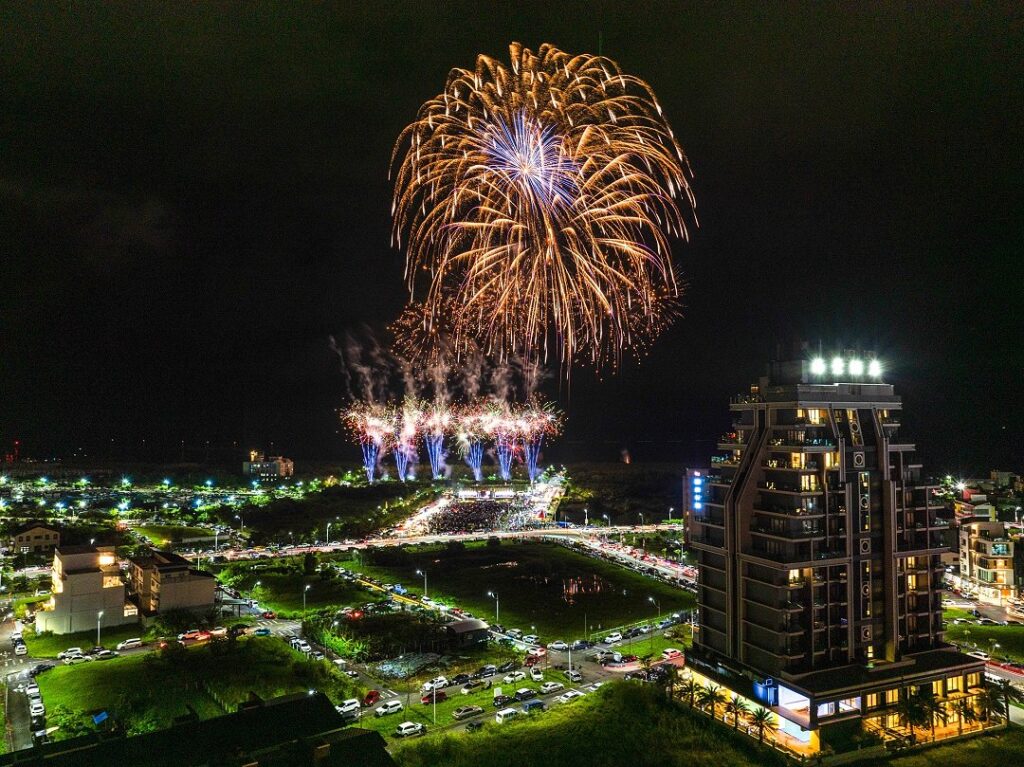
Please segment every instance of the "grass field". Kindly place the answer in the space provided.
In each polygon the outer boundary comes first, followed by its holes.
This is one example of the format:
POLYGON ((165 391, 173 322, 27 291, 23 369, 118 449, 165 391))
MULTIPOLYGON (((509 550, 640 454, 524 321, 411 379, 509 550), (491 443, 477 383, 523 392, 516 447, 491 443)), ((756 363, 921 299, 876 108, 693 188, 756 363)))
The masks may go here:
POLYGON ((234 563, 218 572, 218 578, 236 587, 245 595, 257 599, 262 606, 275 611, 283 617, 291 616, 300 617, 303 607, 303 594, 305 593, 307 609, 334 606, 340 607, 373 601, 377 598, 358 586, 339 579, 324 580, 318 575, 305 575, 298 566, 301 558, 276 561, 268 560, 234 563))
POLYGON ((982 626, 974 624, 954 624, 952 620, 959 619, 974 620, 974 616, 969 611, 958 608, 946 608, 943 612, 943 618, 946 622, 946 641, 958 644, 970 649, 979 649, 1000 658, 1006 656, 1018 662, 1024 662, 1024 626, 982 626))
POLYGON ((162 547, 185 539, 214 537, 214 531, 209 529, 191 526, 163 525, 148 525, 134 528, 134 532, 149 538, 155 546, 162 547))
POLYGON ((649 598, 659 601, 662 615, 694 606, 693 598, 686 592, 614 565, 573 552, 554 544, 505 542, 497 547, 476 543, 454 551, 438 547, 406 548, 400 564, 352 564, 353 569, 389 582, 401 582, 413 593, 422 593, 423 582, 416 570, 426 570, 428 579, 428 592, 434 599, 448 599, 488 621, 495 621, 495 601, 487 592, 497 593, 501 624, 528 632, 534 629, 545 640, 581 638, 586 631, 596 633, 630 622, 657 619, 658 608, 649 598))
POLYGON ((331 669, 327 663, 305 660, 277 638, 248 638, 215 647, 211 645, 170 652, 155 652, 72 666, 61 666, 38 677, 41 694, 49 712, 63 705, 87 722, 86 716, 104 710, 130 727, 143 730, 168 726, 176 716, 186 714, 190 706, 203 719, 232 711, 252 693, 268 698, 311 689, 323 690, 336 700, 362 693, 351 681, 331 669))

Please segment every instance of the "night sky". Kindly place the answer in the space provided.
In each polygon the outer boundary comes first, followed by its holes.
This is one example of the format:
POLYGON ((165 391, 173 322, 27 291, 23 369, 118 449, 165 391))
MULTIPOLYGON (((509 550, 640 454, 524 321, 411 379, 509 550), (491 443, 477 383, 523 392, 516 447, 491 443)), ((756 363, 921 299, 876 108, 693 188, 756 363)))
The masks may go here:
POLYGON ((343 404, 343 379, 327 339, 364 325, 379 329, 396 316, 405 299, 403 255, 390 247, 388 163, 393 140, 422 102, 440 91, 451 66, 471 66, 480 51, 506 59, 509 40, 606 54, 651 84, 694 168, 700 228, 674 251, 688 286, 684 317, 656 343, 650 357, 603 381, 579 369, 568 386, 548 387, 568 416, 568 432, 551 457, 617 460, 624 446, 639 460, 699 461, 729 424, 728 398, 754 380, 777 344, 805 339, 825 347, 877 349, 907 405, 905 427, 932 473, 1024 468, 1024 276, 1021 242, 1024 231, 1024 23, 1017 3, 839 4, 526 3, 138 4, 5 3, 0 11, 0 453, 18 436, 33 456, 66 455, 77 448, 114 458, 177 458, 182 439, 189 457, 203 457, 199 446, 258 446, 306 459, 356 460, 359 451, 337 432, 335 409, 343 404))

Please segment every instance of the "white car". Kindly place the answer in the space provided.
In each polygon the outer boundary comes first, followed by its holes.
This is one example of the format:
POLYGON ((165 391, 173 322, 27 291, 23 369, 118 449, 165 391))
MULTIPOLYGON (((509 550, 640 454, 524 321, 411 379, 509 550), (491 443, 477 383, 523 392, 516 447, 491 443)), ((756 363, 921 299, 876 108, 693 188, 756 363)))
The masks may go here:
POLYGON ((542 671, 535 666, 531 668, 529 673, 530 677, 533 681, 543 681, 544 675, 542 671))
POLYGON ((528 644, 537 644, 539 641, 539 637, 536 635, 530 634, 522 637, 521 641, 528 644))
POLYGON ((307 653, 311 652, 311 646, 304 640, 300 640, 296 645, 297 650, 303 653, 307 653))
POLYGON ((983 660, 987 662, 991 660, 991 658, 989 654, 983 651, 973 651, 966 654, 969 656, 978 659, 983 660))
POLYGON ((561 704, 568 703, 576 699, 584 696, 584 693, 576 690, 569 690, 556 698, 555 701, 561 704))
POLYGON ((606 644, 611 644, 621 642, 623 638, 622 634, 619 632, 614 632, 605 637, 604 642, 606 644))
POLYGON ((16 656, 23 656, 27 654, 27 646, 23 643, 17 643, 14 648, 14 652, 16 656))
POLYGON ((120 651, 137 648, 143 645, 141 638, 130 638, 118 643, 115 648, 120 651))
POLYGON ((405 708, 400 701, 394 700, 390 700, 377 707, 374 711, 376 717, 381 717, 401 711, 405 708))
POLYGON ((78 647, 72 647, 57 655, 59 660, 65 660, 69 657, 76 656, 80 656, 84 655, 82 648, 78 647))
POLYGON ((36 698, 40 697, 40 693, 38 685, 33 681, 26 686, 24 691, 29 698, 36 698))
POLYGON ((354 711, 359 711, 360 707, 360 701, 357 699, 347 699, 337 706, 336 709, 339 714, 343 714, 354 711))
POLYGON ((526 673, 522 671, 517 671, 507 674, 503 679, 503 684, 512 684, 518 681, 525 680, 526 678, 526 673))
POLYGON ((679 650, 675 648, 665 648, 662 653, 662 657, 667 660, 670 660, 682 657, 683 653, 679 650))
POLYGON ((422 723, 408 721, 399 724, 394 733, 396 737, 407 737, 425 734, 426 728, 422 723))
POLYGON ((565 641, 561 640, 557 640, 548 644, 548 649, 558 651, 564 651, 568 649, 569 645, 565 641))
POLYGON ((559 682, 550 681, 541 685, 540 690, 542 694, 547 694, 564 689, 564 685, 559 682))
POLYGON ((45 708, 41 700, 32 700, 30 703, 30 715, 33 717, 40 717, 45 715, 45 708))
POLYGON ((64 662, 67 665, 73 665, 92 661, 91 656, 75 655, 65 657, 64 662))

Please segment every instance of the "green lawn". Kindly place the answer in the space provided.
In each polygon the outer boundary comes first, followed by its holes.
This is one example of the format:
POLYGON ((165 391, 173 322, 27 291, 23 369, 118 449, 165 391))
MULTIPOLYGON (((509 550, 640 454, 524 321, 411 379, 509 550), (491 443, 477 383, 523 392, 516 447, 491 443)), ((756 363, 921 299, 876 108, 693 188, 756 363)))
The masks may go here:
POLYGON ((142 730, 168 726, 176 716, 186 714, 190 705, 202 719, 233 711, 252 693, 268 698, 311 689, 323 690, 336 700, 362 693, 350 680, 330 668, 330 663, 309 661, 293 651, 277 638, 247 638, 231 643, 134 655, 111 660, 59 667, 38 677, 42 697, 49 712, 60 706, 66 707, 85 723, 87 715, 106 710, 130 729, 142 730))
MULTIPOLYGON (((918 752, 902 756, 889 760, 876 760, 870 765, 887 765, 891 767, 991 767, 998 765, 1016 764, 1024 750, 1024 730, 1018 727, 1013 727, 1008 732, 1004 730, 972 738, 950 745, 924 749, 918 752)), ((862 761, 861 765, 868 765, 862 761)))
POLYGON ((156 547, 164 547, 172 543, 188 538, 214 538, 214 531, 206 528, 190 526, 166 525, 148 525, 133 528, 134 532, 149 538, 156 547))
MULTIPOLYGON (((25 629, 24 637, 30 656, 38 658, 53 658, 66 649, 72 647, 90 648, 96 646, 96 630, 69 634, 45 634, 38 636, 30 629, 25 629)), ((141 625, 136 624, 105 628, 101 632, 101 646, 113 649, 120 642, 126 639, 135 637, 148 638, 141 625)))
POLYGON ((955 625, 951 623, 946 626, 946 641, 964 645, 969 649, 978 649, 990 653, 995 657, 1007 656, 1018 662, 1024 662, 1024 626, 997 626, 955 625), (992 643, 998 643, 997 647, 992 643))
POLYGON ((612 684, 567 706, 554 705, 549 711, 501 725, 495 724, 491 707, 484 730, 474 734, 440 734, 397 745, 393 754, 401 767, 505 767, 511 763, 519 767, 583 766, 592 767, 693 767, 701 765, 720 767, 781 767, 785 762, 781 756, 758 748, 756 742, 689 712, 683 704, 667 701, 658 689, 645 684, 612 684))
POLYGON ((632 622, 657 620, 658 610, 651 597, 659 601, 663 615, 694 606, 694 599, 686 592, 609 563, 572 552, 556 544, 503 542, 498 548, 476 543, 454 551, 439 547, 410 548, 386 554, 389 564, 351 564, 352 569, 388 582, 400 582, 414 593, 421 594, 423 583, 416 570, 427 570, 429 595, 436 599, 447 599, 486 620, 495 621, 495 600, 488 596, 489 591, 499 594, 500 624, 530 632, 533 626, 544 641, 581 638, 586 630, 593 634, 632 622))
POLYGON ((281 560, 262 560, 234 563, 218 571, 218 578, 236 587, 245 595, 257 599, 261 605, 282 615, 300 617, 303 607, 303 594, 305 593, 307 609, 334 606, 340 607, 374 601, 378 598, 359 586, 337 578, 326 580, 317 575, 305 575, 298 566, 302 559, 287 559, 281 560))

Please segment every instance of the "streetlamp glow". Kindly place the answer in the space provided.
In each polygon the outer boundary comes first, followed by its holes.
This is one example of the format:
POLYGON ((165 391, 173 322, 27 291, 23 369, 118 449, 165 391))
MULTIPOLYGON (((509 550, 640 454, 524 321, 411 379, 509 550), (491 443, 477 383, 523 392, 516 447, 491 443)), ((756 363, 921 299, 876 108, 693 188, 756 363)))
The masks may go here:
POLYGON ((811 371, 813 375, 820 376, 826 374, 826 364, 824 359, 820 357, 816 357, 811 362, 811 371))
POLYGON ((427 574, 425 570, 421 570, 417 569, 416 574, 423 576, 424 585, 423 587, 424 591, 423 595, 425 598, 428 597, 428 589, 427 574))
POLYGON ((306 584, 303 593, 303 615, 305 618, 306 612, 307 597, 306 596, 311 587, 311 584, 306 584))
POLYGON ((871 360, 868 365, 868 374, 872 377, 877 378, 881 376, 882 372, 882 368, 881 363, 877 360, 871 360))
POLYGON ((105 611, 100 610, 97 614, 97 635, 96 646, 99 647, 101 646, 101 621, 105 611))
POLYGON ((500 623, 500 608, 499 597, 497 592, 488 591, 487 594, 495 600, 495 623, 500 623))
POLYGON ((843 358, 839 357, 834 357, 831 363, 831 371, 834 376, 838 376, 844 374, 845 364, 843 358))
POLYGON ((849 373, 853 376, 861 376, 864 372, 864 364, 862 360, 858 359, 851 359, 848 364, 849 373))

